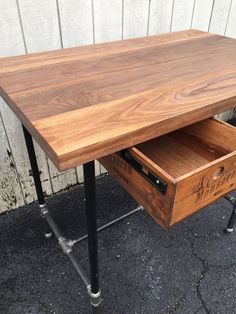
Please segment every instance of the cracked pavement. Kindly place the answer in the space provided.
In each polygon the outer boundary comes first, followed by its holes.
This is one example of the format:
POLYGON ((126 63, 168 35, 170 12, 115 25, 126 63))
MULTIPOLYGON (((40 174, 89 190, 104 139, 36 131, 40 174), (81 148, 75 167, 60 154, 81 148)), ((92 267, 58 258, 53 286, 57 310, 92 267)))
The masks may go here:
MULTIPOLYGON (((235 296, 236 280, 236 252, 235 248, 236 232, 228 235, 223 232, 233 206, 223 198, 167 230, 162 229, 144 212, 140 212, 99 233, 99 247, 100 277, 103 301, 98 313, 179 313, 183 314, 222 313, 236 313, 236 300, 235 296)), ((54 313, 59 314, 92 313, 84 286, 67 258, 60 250, 54 238, 45 240, 41 231, 43 223, 35 203, 0 216, 1 233, 0 244, 0 314, 43 314, 54 313)), ((67 238, 77 238, 86 233, 85 224, 83 186, 78 186, 49 198, 47 205, 67 238)), ((137 207, 137 203, 108 176, 106 175, 97 179, 98 221, 99 226, 137 207)), ((75 251, 84 268, 88 271, 87 243, 84 241, 75 246, 75 251)))

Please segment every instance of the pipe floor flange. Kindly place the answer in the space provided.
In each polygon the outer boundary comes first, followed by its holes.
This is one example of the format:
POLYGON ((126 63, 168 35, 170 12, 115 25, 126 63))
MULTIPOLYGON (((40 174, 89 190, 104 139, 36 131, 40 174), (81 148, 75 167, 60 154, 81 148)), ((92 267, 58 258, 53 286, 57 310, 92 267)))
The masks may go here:
POLYGON ((96 293, 95 294, 91 292, 91 285, 89 285, 88 288, 88 293, 90 297, 90 302, 93 307, 98 307, 101 303, 102 302, 101 295, 101 290, 99 289, 100 290, 96 293))

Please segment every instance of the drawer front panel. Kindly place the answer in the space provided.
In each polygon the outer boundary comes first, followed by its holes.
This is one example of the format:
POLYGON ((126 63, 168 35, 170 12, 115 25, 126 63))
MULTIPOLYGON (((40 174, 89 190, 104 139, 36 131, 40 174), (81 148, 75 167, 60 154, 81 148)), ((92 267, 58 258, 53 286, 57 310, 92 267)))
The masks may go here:
POLYGON ((171 225, 191 214, 197 210, 209 204, 232 190, 236 189, 236 153, 226 155, 226 156, 213 165, 201 170, 193 175, 184 179, 177 184, 176 193, 172 214, 171 225))
MULTIPOLYGON (((170 222, 170 210, 173 197, 174 190, 174 186, 169 183, 164 194, 156 187, 142 175, 130 165, 127 161, 122 158, 119 154, 116 153, 99 159, 99 161, 118 182, 138 203, 142 205, 145 209, 158 223, 164 227, 168 227, 170 222)), ((165 178, 162 178, 164 183, 165 178)))

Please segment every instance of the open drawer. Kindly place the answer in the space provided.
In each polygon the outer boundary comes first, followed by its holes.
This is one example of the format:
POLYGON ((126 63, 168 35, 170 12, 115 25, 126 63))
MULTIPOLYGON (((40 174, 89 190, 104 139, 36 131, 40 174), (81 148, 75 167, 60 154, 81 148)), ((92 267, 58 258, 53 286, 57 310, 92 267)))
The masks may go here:
POLYGON ((204 206, 209 204, 226 193, 236 188, 236 128, 216 119, 212 118, 197 123, 151 140, 117 153, 101 158, 99 161, 114 177, 147 211, 156 221, 164 227, 169 227, 204 206))

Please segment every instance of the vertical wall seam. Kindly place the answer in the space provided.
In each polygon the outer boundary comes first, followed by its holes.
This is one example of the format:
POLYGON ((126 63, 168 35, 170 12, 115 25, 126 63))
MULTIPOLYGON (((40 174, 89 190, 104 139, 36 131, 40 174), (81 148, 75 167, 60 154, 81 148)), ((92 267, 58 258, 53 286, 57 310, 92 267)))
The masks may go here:
MULTIPOLYGON (((227 30, 229 19, 231 13, 232 5, 233 0, 231 0, 228 14, 225 27, 224 31, 224 35, 225 35, 227 30)), ((228 120, 230 116, 230 115, 232 112, 232 110, 229 110, 228 113, 226 120, 228 120)), ((233 111, 233 113, 235 109, 234 107, 233 111)))
POLYGON ((224 31, 224 35, 225 35, 227 30, 229 18, 231 13, 232 5, 233 0, 231 0, 228 14, 225 27, 224 31))
POLYGON ((172 7, 171 16, 170 27, 170 31, 169 29, 170 33, 172 31, 173 17, 174 12, 175 0, 173 0, 172 7))
POLYGON ((92 14, 92 23, 93 37, 93 44, 95 44, 95 21, 94 6, 94 2, 95 1, 91 0, 92 14))
POLYGON ((77 185, 79 183, 78 180, 77 167, 74 167, 75 175, 77 185))
POLYGON ((150 12, 151 4, 151 0, 149 0, 148 10, 148 14, 147 27, 147 37, 149 35, 149 31, 150 17, 150 12))
MULTIPOLYGON (((95 13, 94 4, 94 0, 91 0, 92 12, 92 21, 93 37, 93 44, 97 43, 96 42, 95 33, 95 13)), ((100 166, 99 169, 99 175, 101 174, 100 170, 100 166)), ((96 163, 95 166, 96 168, 96 163)))
POLYGON ((51 175, 49 169, 50 169, 48 161, 48 158, 45 152, 42 150, 43 153, 45 158, 47 167, 49 180, 51 188, 52 194, 54 194, 53 185, 52 178, 51 180, 51 175))
POLYGON ((45 153, 46 162, 48 171, 48 173, 50 182, 52 191, 52 194, 55 194, 55 192, 51 176, 50 168, 49 163, 48 157, 47 157, 45 153))
POLYGON ((3 128, 7 141, 8 144, 11 152, 12 156, 11 155, 14 164, 17 178, 20 188, 21 193, 23 198, 24 204, 26 204, 26 201, 23 189, 21 183, 20 176, 17 170, 15 159, 13 154, 12 151, 10 140, 9 140, 6 128, 4 122, 1 112, 0 113, 0 119, 2 122, 3 128))
POLYGON ((208 28, 208 32, 209 32, 211 24, 213 13, 215 5, 215 0, 213 0, 211 11, 209 22, 208 28))
POLYGON ((62 34, 61 23, 60 11, 59 2, 60 1, 56 0, 56 6, 57 10, 58 22, 59 32, 60 40, 61 48, 62 48, 64 47, 62 34))
POLYGON ((17 11, 19 19, 20 26, 21 30, 22 38, 25 51, 26 55, 28 53, 28 49, 27 48, 25 36, 23 24, 22 19, 20 8, 19 4, 19 0, 16 0, 17 11))
POLYGON ((79 184, 79 180, 78 176, 77 167, 75 167, 75 172, 76 180, 77 184, 79 184))
POLYGON ((124 0, 122 0, 122 41, 124 38, 124 0))
POLYGON ((190 29, 192 29, 193 19, 195 11, 196 1, 197 0, 194 0, 193 8, 192 13, 191 20, 190 29))

